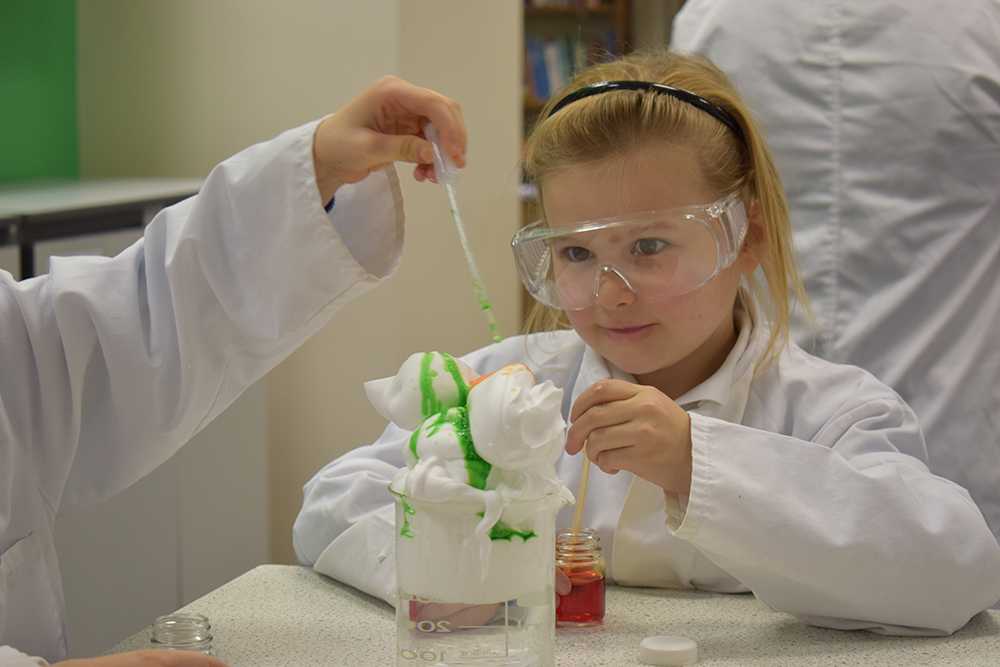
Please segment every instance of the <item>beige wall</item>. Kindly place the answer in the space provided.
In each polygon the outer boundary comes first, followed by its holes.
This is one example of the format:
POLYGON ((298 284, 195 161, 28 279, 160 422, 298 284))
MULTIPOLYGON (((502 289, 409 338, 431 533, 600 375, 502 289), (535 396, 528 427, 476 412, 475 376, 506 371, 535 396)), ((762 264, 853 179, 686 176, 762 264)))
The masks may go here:
POLYGON ((78 0, 80 160, 83 178, 136 175, 202 177, 221 160, 252 143, 268 139, 284 130, 336 110, 380 74, 397 69, 399 46, 397 0, 87 0, 78 0))
POLYGON ((683 4, 684 0, 632 0, 632 22, 633 46, 639 48, 665 46, 669 43, 674 16, 683 4))

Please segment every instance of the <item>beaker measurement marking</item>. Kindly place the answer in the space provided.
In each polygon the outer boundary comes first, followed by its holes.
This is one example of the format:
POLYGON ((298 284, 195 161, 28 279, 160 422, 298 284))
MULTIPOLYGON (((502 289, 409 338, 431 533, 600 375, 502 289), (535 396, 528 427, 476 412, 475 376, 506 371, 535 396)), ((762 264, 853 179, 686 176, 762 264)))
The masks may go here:
POLYGON ((414 623, 414 627, 419 631, 424 632, 440 632, 445 633, 452 632, 449 626, 450 622, 446 620, 444 621, 438 621, 425 620, 414 623))
POLYGON ((405 660, 421 660, 427 662, 432 662, 445 659, 445 652, 443 651, 439 654, 433 651, 424 651, 419 653, 409 649, 400 649, 400 656, 405 660))

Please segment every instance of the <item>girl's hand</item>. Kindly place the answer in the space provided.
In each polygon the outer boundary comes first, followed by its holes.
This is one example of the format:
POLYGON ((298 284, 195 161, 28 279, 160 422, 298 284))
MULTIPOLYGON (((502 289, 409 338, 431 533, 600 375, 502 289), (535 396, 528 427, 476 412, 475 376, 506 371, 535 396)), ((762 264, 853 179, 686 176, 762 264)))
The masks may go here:
POLYGON ((560 596, 566 595, 572 591, 572 583, 568 575, 563 570, 556 566, 555 573, 555 593, 560 596))
POLYGON ((313 146, 314 164, 322 202, 327 204, 341 184, 358 182, 390 162, 403 161, 417 164, 413 176, 419 181, 434 177, 432 148, 422 132, 427 122, 433 122, 441 138, 442 147, 450 156, 456 167, 465 166, 466 130, 458 103, 429 89, 421 88, 394 77, 384 76, 337 112, 322 121, 315 132, 313 146))
POLYGON ((604 472, 614 474, 621 470, 628 470, 672 493, 687 495, 690 491, 692 467, 692 446, 689 414, 658 389, 617 380, 603 380, 593 384, 580 395, 574 404, 570 417, 572 424, 568 433, 566 452, 572 455, 580 451, 586 443, 586 455, 604 472))

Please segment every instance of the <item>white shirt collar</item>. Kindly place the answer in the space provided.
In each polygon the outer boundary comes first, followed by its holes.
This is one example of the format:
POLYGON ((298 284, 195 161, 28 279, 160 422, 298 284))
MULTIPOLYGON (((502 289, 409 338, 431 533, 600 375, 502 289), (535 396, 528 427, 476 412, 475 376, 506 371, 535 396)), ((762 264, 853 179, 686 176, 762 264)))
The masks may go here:
POLYGON ((755 308, 745 309, 738 306, 734 313, 735 326, 738 332, 737 341, 722 365, 712 376, 677 399, 677 403, 684 408, 709 416, 714 416, 738 423, 741 419, 749 393, 749 387, 756 361, 761 332, 767 328, 754 325, 759 318, 755 308))

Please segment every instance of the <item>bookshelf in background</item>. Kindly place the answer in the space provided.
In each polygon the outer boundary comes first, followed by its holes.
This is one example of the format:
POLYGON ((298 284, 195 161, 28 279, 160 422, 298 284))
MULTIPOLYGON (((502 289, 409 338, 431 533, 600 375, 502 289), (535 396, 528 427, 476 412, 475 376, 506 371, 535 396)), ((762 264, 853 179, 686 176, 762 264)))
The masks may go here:
MULTIPOLYGON (((536 121, 549 96, 577 71, 606 58, 621 55, 629 50, 632 40, 632 13, 631 0, 526 0, 524 10, 524 130, 526 135, 536 121)), ((541 217, 536 194, 531 186, 521 185, 522 224, 527 224, 541 217)), ((526 317, 534 300, 524 291, 523 298, 523 313, 526 317)))
MULTIPOLYGON (((631 0, 526 0, 524 22, 524 103, 527 120, 532 121, 551 94, 576 72, 607 57, 620 55, 628 50, 631 39, 631 0)), ((526 132, 531 125, 526 123, 526 132)))

